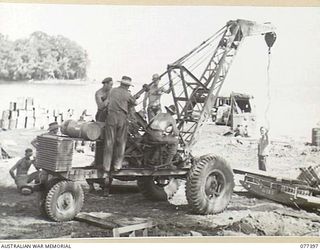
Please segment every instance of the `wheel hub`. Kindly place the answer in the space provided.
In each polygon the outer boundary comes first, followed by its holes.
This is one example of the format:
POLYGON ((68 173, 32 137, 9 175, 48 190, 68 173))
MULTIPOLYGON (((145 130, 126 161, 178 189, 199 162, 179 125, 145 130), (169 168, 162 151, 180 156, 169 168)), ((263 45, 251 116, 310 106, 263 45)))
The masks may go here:
POLYGON ((205 185, 205 192, 208 198, 211 199, 220 196, 222 190, 225 183, 225 181, 223 177, 220 173, 216 172, 213 172, 207 177, 205 185))
POLYGON ((66 211, 73 208, 75 203, 75 201, 73 195, 69 192, 65 192, 58 197, 57 202, 57 206, 58 210, 62 211, 66 211))

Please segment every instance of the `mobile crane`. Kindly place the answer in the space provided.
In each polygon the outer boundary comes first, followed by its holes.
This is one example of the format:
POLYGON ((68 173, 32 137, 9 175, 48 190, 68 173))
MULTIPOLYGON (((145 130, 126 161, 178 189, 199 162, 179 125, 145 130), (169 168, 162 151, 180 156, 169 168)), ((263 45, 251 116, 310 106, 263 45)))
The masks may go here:
MULTIPOLYGON (((138 187, 146 198, 153 200, 165 200, 171 197, 177 190, 179 186, 178 178, 186 180, 186 196, 189 204, 197 214, 210 214, 222 212, 227 206, 231 198, 234 186, 233 171, 227 162, 221 157, 214 155, 205 155, 197 158, 192 155, 192 148, 198 138, 201 127, 209 116, 213 105, 225 80, 233 60, 245 37, 256 35, 264 35, 270 49, 275 39, 274 26, 269 23, 260 25, 255 22, 244 20, 231 20, 216 33, 187 54, 168 66, 166 71, 161 75, 162 81, 167 81, 171 89, 172 101, 176 108, 177 114, 177 126, 180 132, 178 151, 172 163, 177 169, 168 168, 168 164, 163 163, 166 156, 165 145, 151 144, 144 141, 143 136, 146 132, 148 124, 137 112, 130 119, 127 144, 123 168, 119 171, 107 174, 91 165, 80 168, 72 168, 72 146, 75 139, 67 136, 43 135, 38 137, 39 145, 37 152, 37 158, 38 164, 45 176, 42 180, 43 189, 40 198, 40 206, 45 214, 54 221, 67 221, 73 219, 81 209, 84 201, 84 193, 78 181, 89 179, 98 181, 110 177, 121 180, 137 180, 138 187), (156 162, 150 160, 156 150, 160 150, 156 162), (204 69, 198 67, 204 64, 204 69), (192 114, 198 112, 197 117, 192 114)), ((142 94, 147 91, 150 85, 144 86, 135 96, 138 100, 142 94)), ((97 165, 100 159, 95 159, 97 165)))

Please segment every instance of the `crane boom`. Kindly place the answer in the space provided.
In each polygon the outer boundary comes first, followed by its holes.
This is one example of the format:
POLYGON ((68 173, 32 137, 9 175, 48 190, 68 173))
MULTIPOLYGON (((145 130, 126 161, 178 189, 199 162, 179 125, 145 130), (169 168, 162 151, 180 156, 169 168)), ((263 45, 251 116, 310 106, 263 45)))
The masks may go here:
POLYGON ((178 62, 168 66, 167 72, 169 76, 170 84, 172 91, 173 100, 177 110, 178 122, 178 127, 180 131, 180 135, 185 147, 190 148, 197 140, 201 126, 208 117, 210 110, 214 104, 223 84, 235 56, 244 38, 245 37, 273 32, 276 29, 270 24, 266 24, 260 25, 254 22, 245 20, 237 20, 233 21, 229 21, 222 31, 222 36, 210 59, 200 77, 198 78, 182 63, 178 62), (173 75, 176 75, 180 80, 179 84, 173 82, 173 75), (197 118, 191 114, 195 112, 201 113, 197 118), (177 89, 182 87, 181 93, 178 93, 177 89))
MULTIPOLYGON (((171 90, 173 100, 177 113, 177 125, 180 132, 180 143, 186 152, 190 152, 192 145, 197 141, 201 127, 208 117, 213 106, 218 96, 233 61, 245 37, 250 36, 274 33, 275 27, 269 23, 261 24, 251 21, 239 19, 229 21, 226 25, 213 35, 188 53, 173 63, 168 65, 167 71, 161 74, 162 79, 166 77, 171 90), (205 65, 202 70, 196 71, 200 64, 205 65), (197 60, 190 65, 191 59, 198 56, 197 60), (200 58, 201 53, 204 55, 200 58)), ((146 85, 134 95, 138 99, 142 94, 148 90, 152 83, 146 85)))

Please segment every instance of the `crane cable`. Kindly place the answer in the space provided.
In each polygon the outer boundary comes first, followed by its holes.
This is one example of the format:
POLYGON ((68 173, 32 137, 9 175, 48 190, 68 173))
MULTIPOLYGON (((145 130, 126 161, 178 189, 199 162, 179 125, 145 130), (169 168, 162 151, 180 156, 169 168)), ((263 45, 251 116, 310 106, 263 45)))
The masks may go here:
POLYGON ((269 129, 270 131, 269 111, 271 103, 270 82, 270 72, 271 54, 270 50, 269 48, 268 56, 267 73, 267 105, 265 111, 265 119, 268 131, 269 129))
POLYGON ((268 47, 268 55, 267 74, 267 97, 268 99, 266 108, 265 113, 265 121, 267 124, 267 129, 270 130, 270 122, 268 116, 270 106, 271 102, 270 83, 270 73, 271 55, 271 49, 273 45, 276 40, 276 33, 274 32, 269 32, 265 34, 265 41, 268 47))

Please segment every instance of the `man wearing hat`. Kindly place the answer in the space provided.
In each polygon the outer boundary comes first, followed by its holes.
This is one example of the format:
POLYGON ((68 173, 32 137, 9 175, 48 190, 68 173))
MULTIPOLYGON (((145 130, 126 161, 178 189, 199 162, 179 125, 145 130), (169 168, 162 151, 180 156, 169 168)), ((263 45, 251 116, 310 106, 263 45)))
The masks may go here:
POLYGON ((96 91, 95 95, 95 99, 97 106, 97 112, 95 117, 97 122, 105 122, 106 116, 106 104, 105 102, 113 85, 113 80, 111 77, 107 77, 102 81, 103 87, 96 91))
POLYGON ((103 167, 105 172, 109 172, 112 166, 114 171, 116 171, 121 169, 125 151, 127 136, 127 129, 128 123, 127 119, 128 115, 131 110, 136 104, 135 98, 131 95, 129 91, 129 87, 132 86, 132 79, 127 76, 123 76, 120 82, 120 86, 111 90, 107 99, 107 115, 105 129, 105 145, 104 152, 103 167))
MULTIPOLYGON (((57 122, 54 122, 50 123, 48 128, 48 132, 47 132, 41 135, 45 135, 47 134, 52 135, 56 135, 58 132, 60 127, 57 122)), ((36 138, 31 141, 31 145, 35 147, 37 150, 38 144, 37 138, 36 138)))
POLYGON ((168 155, 165 163, 171 163, 174 157, 177 152, 178 144, 178 139, 179 131, 177 127, 175 119, 173 117, 176 113, 176 109, 174 105, 170 105, 169 107, 165 107, 168 113, 160 113, 155 116, 150 122, 147 130, 148 140, 151 142, 162 142, 167 144, 167 153, 168 155))
POLYGON ((150 122, 154 116, 161 112, 161 104, 160 100, 163 93, 170 93, 170 87, 168 90, 164 90, 164 87, 160 88, 159 86, 160 78, 159 74, 153 74, 152 79, 152 83, 150 87, 149 91, 145 92, 145 95, 143 101, 143 107, 144 113, 148 114, 148 121, 150 122), (146 113, 147 101, 148 103, 148 108, 146 113))

